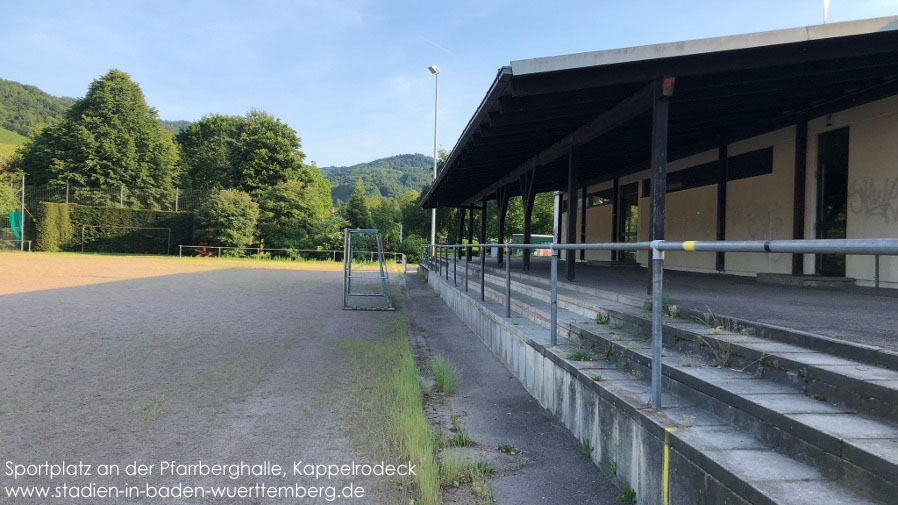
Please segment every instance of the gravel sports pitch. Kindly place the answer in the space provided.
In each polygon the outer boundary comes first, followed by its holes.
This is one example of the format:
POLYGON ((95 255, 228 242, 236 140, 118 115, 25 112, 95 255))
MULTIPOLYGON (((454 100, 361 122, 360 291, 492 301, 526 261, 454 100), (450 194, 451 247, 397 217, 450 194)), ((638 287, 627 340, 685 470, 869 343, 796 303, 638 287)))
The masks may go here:
MULTIPOLYGON (((293 485, 292 462, 335 464, 376 461, 354 431, 352 412, 359 410, 349 377, 357 363, 339 347, 341 341, 377 338, 396 314, 342 310, 341 264, 185 258, 34 253, 0 253, 0 444, 0 493, 8 486, 83 485, 86 493, 91 481, 104 485, 201 486, 251 484, 293 485), (251 464, 275 463, 285 468, 286 477, 218 476, 124 475, 127 464, 158 464, 163 461, 184 463, 251 464), (120 477, 20 477, 7 476, 6 465, 65 462, 96 465, 119 464, 120 477)), ((370 478, 341 477, 324 481, 299 480, 305 484, 365 487, 367 500, 341 500, 347 503, 391 503, 387 481, 370 478)), ((304 503, 295 499, 141 499, 150 503, 304 503)), ((1 503, 125 503, 131 499, 43 500, 0 496, 1 503)), ((330 501, 310 498, 309 504, 330 501)))

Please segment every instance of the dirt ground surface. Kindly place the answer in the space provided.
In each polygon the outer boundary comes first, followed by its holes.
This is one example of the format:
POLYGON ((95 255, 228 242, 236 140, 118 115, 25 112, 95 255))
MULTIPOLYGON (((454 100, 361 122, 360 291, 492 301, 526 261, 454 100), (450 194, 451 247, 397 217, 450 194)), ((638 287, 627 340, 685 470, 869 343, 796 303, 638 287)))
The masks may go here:
MULTIPOLYGON (((340 341, 378 338, 395 313, 343 311, 340 265, 169 258, 0 253, 0 488, 0 503, 183 503, 331 503, 327 498, 210 498, 212 486, 285 486, 336 486, 337 494, 351 482, 366 489, 366 498, 338 499, 333 503, 393 503, 394 486, 388 479, 343 477, 328 480, 293 474, 293 462, 332 464, 379 461, 355 434, 346 413, 357 409, 346 375, 356 364, 339 346, 340 341), (189 464, 263 464, 267 461, 282 466, 282 475, 230 477, 160 474, 162 461, 189 464), (50 494, 63 486, 79 486, 78 493, 96 492, 98 486, 114 486, 139 495, 130 497, 63 499, 8 498, 8 488, 50 486, 50 494), (8 474, 22 463, 26 472, 47 472, 42 463, 57 464, 90 463, 90 475, 16 478, 8 474), (147 498, 148 486, 165 486, 172 494, 193 486, 204 486, 207 498, 147 498), (128 464, 135 462, 154 466, 150 475, 128 475, 128 464), (119 464, 118 475, 101 476, 102 464, 119 464)), ((200 467, 182 469, 203 473, 200 467)))

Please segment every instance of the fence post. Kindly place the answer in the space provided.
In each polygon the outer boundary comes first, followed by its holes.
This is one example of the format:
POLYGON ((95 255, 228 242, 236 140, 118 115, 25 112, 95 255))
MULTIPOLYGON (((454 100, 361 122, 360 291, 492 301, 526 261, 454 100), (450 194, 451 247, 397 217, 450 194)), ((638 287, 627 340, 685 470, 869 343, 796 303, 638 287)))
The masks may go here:
POLYGON ((216 248, 218 249, 218 256, 220 259, 221 255, 221 247, 216 248))
MULTIPOLYGON (((550 309, 550 342, 552 346, 557 345, 557 288, 558 260, 559 252, 553 244, 550 248, 551 256, 551 274, 550 309)), ((506 263, 510 263, 510 257, 508 262, 506 263)))
POLYGON ((179 258, 182 257, 182 250, 183 246, 181 245, 177 246, 179 247, 179 258))
POLYGON ((448 282, 449 276, 449 266, 448 262, 449 254, 449 246, 445 244, 444 249, 444 256, 446 264, 446 267, 445 278, 448 282))
POLYGON ((123 201, 124 185, 121 185, 120 192, 120 208, 123 208, 123 201))
POLYGON ((651 400, 652 408, 659 410, 662 406, 661 398, 662 354, 662 343, 663 287, 664 252, 658 247, 663 243, 663 239, 651 241, 653 293, 652 291, 652 343, 651 400))
MULTIPOLYGON (((511 315, 511 288, 510 267, 511 261, 505 261, 505 317, 510 319, 511 315)), ((508 256, 509 248, 506 242, 505 249, 506 257, 508 256)))
POLYGON ((457 258, 458 260, 457 247, 453 252, 452 257, 453 255, 453 282, 454 286, 457 286, 457 258))
POLYGON ((175 209, 176 212, 179 211, 179 188, 176 188, 175 209))
POLYGON ((69 198, 70 188, 70 184, 68 181, 66 184, 66 198, 65 203, 68 204, 70 203, 69 198))

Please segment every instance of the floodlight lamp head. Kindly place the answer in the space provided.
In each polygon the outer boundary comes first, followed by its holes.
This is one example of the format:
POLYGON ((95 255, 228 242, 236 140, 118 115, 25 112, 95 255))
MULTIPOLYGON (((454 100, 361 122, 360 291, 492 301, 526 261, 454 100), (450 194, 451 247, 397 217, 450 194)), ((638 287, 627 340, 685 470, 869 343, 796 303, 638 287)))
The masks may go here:
POLYGON ((428 69, 433 75, 439 74, 439 69, 436 65, 432 65, 428 67, 428 69))

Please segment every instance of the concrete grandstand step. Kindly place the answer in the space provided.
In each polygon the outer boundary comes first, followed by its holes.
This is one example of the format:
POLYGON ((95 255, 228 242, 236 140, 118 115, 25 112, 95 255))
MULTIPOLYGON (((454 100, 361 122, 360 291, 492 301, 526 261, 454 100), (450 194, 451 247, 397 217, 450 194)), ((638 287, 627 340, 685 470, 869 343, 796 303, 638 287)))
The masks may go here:
MULTIPOLYGON (((585 348, 578 335, 580 328, 576 322, 571 338, 560 337, 558 346, 550 346, 547 341, 546 317, 540 317, 542 301, 518 293, 516 306, 535 305, 522 313, 515 313, 511 323, 515 330, 536 341, 546 355, 552 355, 571 375, 617 407, 637 413, 652 430, 669 431, 671 452, 689 455, 691 461, 701 461, 701 465, 723 489, 733 490, 746 500, 731 503, 820 505, 824 503, 836 503, 852 505, 886 503, 870 497, 866 489, 849 489, 840 478, 810 462, 789 455, 778 446, 776 437, 757 436, 757 432, 739 425, 732 413, 724 409, 715 409, 709 400, 698 401, 696 396, 705 396, 665 376, 664 384, 664 408, 656 411, 649 406, 650 391, 649 374, 636 362, 642 355, 635 355, 624 364, 614 359, 590 361, 572 361, 566 358, 576 350, 585 348)), ((485 307, 496 314, 505 315, 504 299, 499 285, 487 281, 485 307)), ((647 349, 647 342, 622 333, 619 345, 632 344, 632 350, 647 349)), ((590 323, 579 313, 564 310, 558 313, 579 320, 581 325, 611 330, 609 326, 590 323)), ((471 281, 468 296, 479 299, 479 286, 471 281)), ((695 503, 700 498, 679 496, 680 503, 695 503)), ((795 392, 785 386, 773 384, 781 392, 795 392)), ((455 288, 464 291, 460 281, 455 288)), ((677 479, 677 473, 672 473, 670 479, 677 479)), ((733 382, 740 376, 727 377, 733 382)), ((614 358, 625 356, 620 354, 608 356, 614 358)), ((583 436, 573 429, 575 436, 583 436)))
MULTIPOLYGON (((898 455, 894 450, 898 445, 898 427, 806 396, 800 389, 760 378, 744 371, 715 367, 707 359, 675 350, 665 349, 663 376, 708 398, 696 396, 697 401, 761 437, 771 438, 805 456, 809 463, 819 465, 828 475, 859 482, 868 482, 866 487, 880 490, 876 495, 887 496, 898 491, 898 455), (778 431, 771 432, 770 426, 778 431)), ((647 372, 650 368, 650 342, 640 336, 623 335, 600 325, 575 322, 572 327, 575 334, 579 331, 586 341, 597 344, 603 353, 624 358, 647 372)))
MULTIPOLYGON (((898 371, 873 365, 830 353, 823 353, 814 349, 750 335, 751 331, 714 314, 714 319, 749 334, 709 327, 692 320, 666 317, 664 321, 664 337, 666 346, 688 350, 717 359, 715 352, 725 351, 727 360, 734 366, 745 367, 751 372, 757 372, 772 380, 802 388, 809 396, 821 398, 851 410, 887 419, 898 419, 898 371)), ((650 334, 651 328, 650 313, 644 309, 559 287, 558 306, 592 320, 598 312, 608 314, 613 325, 644 334, 650 334)), ((549 292, 540 285, 520 280, 512 280, 512 300, 523 295, 536 299, 535 307, 543 303, 548 310, 549 292)), ((504 282, 504 278, 487 272, 486 279, 496 285, 504 282)), ((504 283, 500 293, 504 297, 504 283)))
MULTIPOLYGON (((813 333, 796 328, 789 328, 760 321, 743 318, 736 314, 716 314, 754 332, 757 336, 784 343, 796 345, 824 353, 833 354, 869 365, 887 368, 898 371, 898 351, 813 333)), ((569 282, 559 277, 559 288, 568 292, 584 294, 626 304, 638 308, 647 308, 651 301, 648 296, 636 296, 620 294, 605 289, 601 289, 575 282, 569 282)), ((531 285, 549 287, 549 277, 517 272, 513 272, 513 277, 531 285)), ((494 275, 504 277, 504 270, 491 266, 488 261, 486 271, 494 275)), ((685 309, 684 314, 688 319, 695 315, 701 315, 701 311, 685 309)), ((475 262, 471 268, 479 273, 479 263, 475 262)), ((675 297, 670 303, 677 303, 675 297)))
MULTIPOLYGON (((664 376, 675 383, 672 387, 699 404, 763 438, 774 440, 804 456, 805 463, 815 466, 828 476, 845 481, 866 483, 862 486, 881 498, 898 492, 898 469, 895 452, 898 442, 898 428, 869 416, 859 414, 849 409, 810 398, 798 385, 755 377, 756 370, 737 371, 712 366, 710 357, 674 346, 666 350, 664 376)), ((581 336, 602 351, 626 360, 626 369, 636 369, 647 377, 650 364, 650 341, 637 325, 634 331, 612 325, 600 325, 590 321, 581 312, 559 309, 559 334, 581 336)), ((544 300, 519 291, 512 294, 512 310, 548 328, 548 307, 544 300)), ((504 304, 504 288, 494 276, 487 276, 486 297, 504 304)), ((780 352, 797 351, 774 342, 780 352)), ((754 338, 751 345, 760 346, 763 340, 754 338)), ((607 306, 599 306, 593 312, 607 310, 607 306)), ((479 290, 479 284, 471 281, 472 289, 479 290)), ((834 356, 826 362, 839 362, 834 356)))

